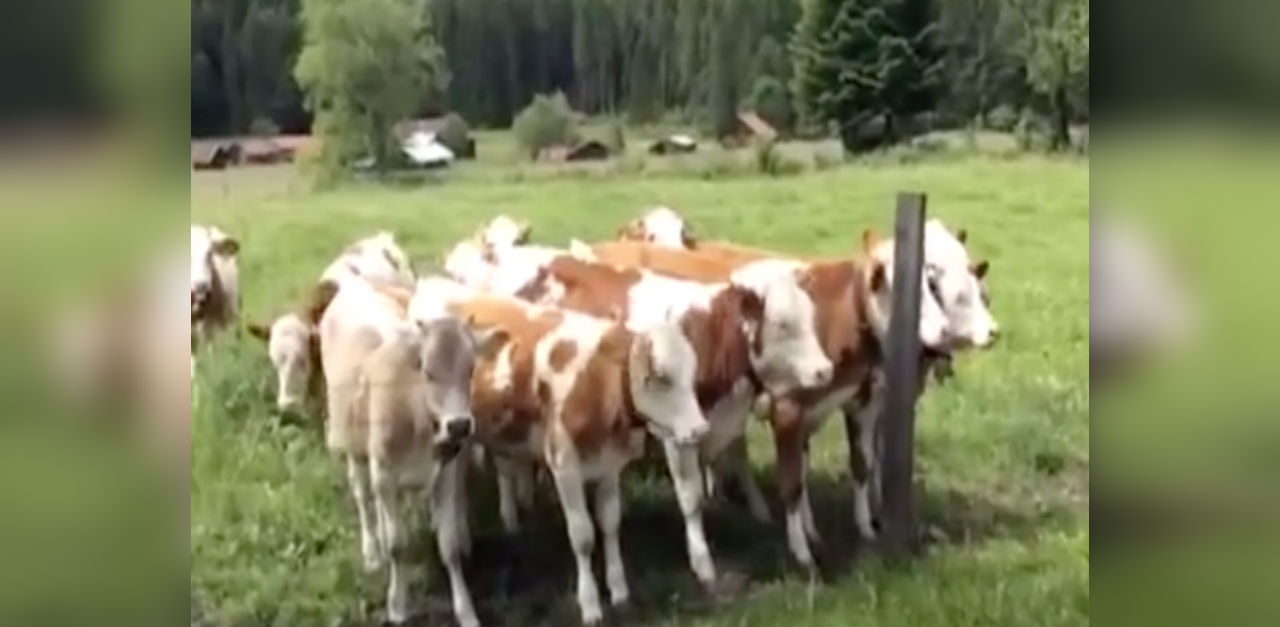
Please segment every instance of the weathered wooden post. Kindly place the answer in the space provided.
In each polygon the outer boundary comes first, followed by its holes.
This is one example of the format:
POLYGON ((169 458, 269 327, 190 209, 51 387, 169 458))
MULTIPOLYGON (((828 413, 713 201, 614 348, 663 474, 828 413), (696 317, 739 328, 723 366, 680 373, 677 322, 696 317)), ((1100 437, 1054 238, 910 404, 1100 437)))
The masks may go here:
POLYGON ((902 192, 897 196, 893 280, 893 303, 888 342, 885 348, 887 395, 880 423, 884 440, 882 465, 883 499, 881 515, 885 554, 893 558, 904 558, 917 548, 914 482, 914 449, 915 407, 919 377, 921 349, 918 329, 921 303, 921 282, 923 263, 923 233, 926 199, 922 193, 902 192))

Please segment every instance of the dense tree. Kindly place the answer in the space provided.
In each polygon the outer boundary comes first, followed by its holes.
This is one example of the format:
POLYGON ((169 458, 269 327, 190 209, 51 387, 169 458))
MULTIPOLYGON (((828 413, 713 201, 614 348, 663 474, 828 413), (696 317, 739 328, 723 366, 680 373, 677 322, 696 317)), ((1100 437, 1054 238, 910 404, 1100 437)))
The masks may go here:
POLYGON ((883 121, 883 130, 870 145, 896 139, 898 117, 930 109, 939 66, 930 41, 934 29, 921 14, 920 3, 901 0, 808 0, 792 46, 795 65, 794 88, 803 114, 813 121, 838 127, 842 142, 849 151, 867 147, 861 132, 871 121, 883 121))
POLYGON ((1003 0, 1006 8, 1005 15, 1015 33, 1016 49, 1022 61, 1029 83, 1035 90, 1048 98, 1052 114, 1051 147, 1062 150, 1070 145, 1069 126, 1072 116, 1072 93, 1084 91, 1087 95, 1089 38, 1088 21, 1089 9, 1088 0, 1003 0))
MULTIPOLYGON (((927 109, 947 120, 984 123, 988 112, 1058 112, 1056 120, 1088 114, 1087 6, 1080 0, 764 0, 404 0, 428 16, 452 79, 447 85, 426 86, 414 114, 432 115, 453 111, 478 126, 505 126, 537 94, 562 91, 575 110, 648 122, 673 114, 686 122, 701 121, 708 130, 726 129, 739 105, 770 110, 762 115, 778 124, 789 107, 816 121, 854 129, 867 117, 888 122, 927 109), (844 42, 855 59, 844 74, 814 62, 818 38, 832 47, 837 15, 843 15, 844 42), (855 110, 863 118, 813 116, 817 97, 846 98, 872 98, 855 110)), ((311 124, 292 72, 302 42, 299 0, 191 0, 191 125, 193 135, 243 133, 257 120, 269 120, 286 133, 304 130, 311 124)))
POLYGON ((367 0, 357 3, 340 0, 305 0, 303 5, 304 43, 294 72, 316 117, 316 128, 322 137, 323 160, 332 165, 344 164, 371 155, 379 167, 385 167, 398 157, 392 135, 394 124, 421 109, 428 94, 442 92, 448 78, 440 48, 435 44, 425 12, 415 0, 367 0))

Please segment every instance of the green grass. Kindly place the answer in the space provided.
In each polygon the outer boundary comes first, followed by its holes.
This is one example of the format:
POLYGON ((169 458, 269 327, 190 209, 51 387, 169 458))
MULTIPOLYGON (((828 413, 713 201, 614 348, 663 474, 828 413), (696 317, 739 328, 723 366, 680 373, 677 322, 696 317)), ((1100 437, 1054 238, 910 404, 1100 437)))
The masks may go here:
MULTIPOLYGON (((376 229, 393 228, 418 266, 435 268, 445 248, 500 211, 534 223, 534 239, 554 244, 607 237, 644 207, 666 203, 682 211, 703 235, 802 253, 838 253, 852 249, 866 225, 890 232, 894 192, 913 188, 929 193, 930 214, 970 231, 970 251, 991 260, 990 291, 1004 337, 995 350, 959 359, 957 378, 926 393, 920 409, 918 443, 923 523, 932 540, 923 558, 905 567, 886 566, 854 539, 843 430, 837 419, 816 436, 811 453, 814 507, 826 544, 817 553, 832 569, 830 580, 813 588, 790 564, 781 525, 760 526, 735 505, 718 505, 708 516, 708 533, 720 571, 746 580, 735 601, 712 608, 698 594, 685 558, 678 510, 665 477, 630 473, 622 541, 637 607, 631 621, 648 625, 1087 625, 1089 608, 1088 243, 1088 161, 1027 156, 929 156, 909 165, 888 157, 778 178, 740 176, 708 180, 695 176, 614 171, 591 177, 560 175, 503 178, 502 172, 533 167, 483 153, 506 139, 483 135, 482 162, 465 165, 420 185, 355 184, 316 194, 279 167, 193 175, 192 220, 213 222, 241 237, 242 292, 247 316, 261 319, 291 303, 343 245, 376 229)), ((273 381, 268 360, 254 340, 228 337, 206 355, 194 389, 191 524, 193 605, 202 624, 371 625, 381 620, 385 575, 366 575, 360 570, 356 519, 341 464, 324 452, 319 426, 282 425, 269 414, 273 381)), ((492 480, 474 482, 477 546, 467 573, 485 625, 576 625, 572 561, 554 497, 549 492, 519 538, 500 540, 492 480)), ((433 561, 427 583, 418 588, 428 623, 451 622, 443 573, 433 561)), ((752 460, 771 497, 772 444, 764 425, 751 425, 752 460)), ((432 542, 420 549, 426 562, 432 542)))

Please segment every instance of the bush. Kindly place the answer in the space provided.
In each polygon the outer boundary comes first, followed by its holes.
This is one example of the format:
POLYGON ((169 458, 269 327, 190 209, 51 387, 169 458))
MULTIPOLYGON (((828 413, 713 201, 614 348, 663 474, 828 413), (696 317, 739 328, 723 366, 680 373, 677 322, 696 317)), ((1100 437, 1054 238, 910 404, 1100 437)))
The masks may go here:
POLYGON ((839 145, 832 149, 825 146, 821 146, 815 150, 813 156, 814 166, 816 170, 825 170, 840 165, 844 159, 843 150, 839 145))
POLYGON ((569 145, 575 142, 578 136, 577 129, 580 116, 572 110, 562 92, 556 92, 549 95, 536 95, 531 103, 517 115, 512 125, 512 129, 521 147, 527 151, 531 158, 535 158, 542 149, 557 145, 569 145))
POLYGON ((438 142, 451 150, 455 155, 462 156, 467 150, 469 127, 464 118, 456 113, 451 112, 444 117, 441 127, 437 135, 438 142))
POLYGON ((990 111, 987 116, 986 124, 989 129, 1007 132, 1013 131, 1018 122, 1020 117, 1018 112, 1012 107, 1008 105, 1002 104, 990 111))

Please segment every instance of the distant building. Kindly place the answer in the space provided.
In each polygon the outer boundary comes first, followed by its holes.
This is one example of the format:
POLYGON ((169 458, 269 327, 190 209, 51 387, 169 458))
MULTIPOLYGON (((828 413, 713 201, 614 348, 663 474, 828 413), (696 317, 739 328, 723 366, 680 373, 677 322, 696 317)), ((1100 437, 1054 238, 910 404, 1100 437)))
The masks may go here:
POLYGON ((596 160, 607 159, 610 155, 610 151, 601 141, 591 139, 581 142, 573 146, 556 145, 541 149, 538 153, 537 160, 542 161, 555 162, 596 160))
MULTIPOLYGON (((448 116, 440 116, 436 117, 412 119, 403 121, 396 125, 394 129, 395 135, 403 141, 415 133, 429 133, 440 137, 445 135, 444 131, 448 124, 448 116)), ((454 140, 447 138, 441 143, 451 150, 456 158, 465 159, 473 159, 476 155, 475 142, 468 129, 463 136, 454 140)))
POLYGON ((697 143, 692 137, 682 134, 674 134, 661 138, 652 143, 647 151, 651 154, 658 155, 690 153, 696 151, 697 147, 697 143))
POLYGON ((445 167, 454 161, 455 155, 450 149, 439 142, 436 134, 422 131, 414 131, 402 142, 402 151, 410 162, 420 167, 445 167))

